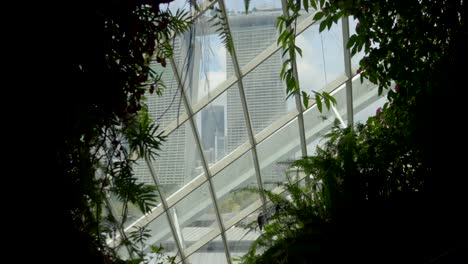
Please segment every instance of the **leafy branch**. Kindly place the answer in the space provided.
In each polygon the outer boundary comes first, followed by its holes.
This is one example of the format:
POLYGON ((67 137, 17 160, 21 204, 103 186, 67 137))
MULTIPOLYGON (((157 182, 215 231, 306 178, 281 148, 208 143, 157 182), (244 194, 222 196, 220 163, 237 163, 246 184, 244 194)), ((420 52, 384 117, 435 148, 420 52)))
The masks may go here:
POLYGON ((74 33, 61 32, 69 42, 67 57, 63 62, 63 75, 75 81, 67 83, 67 89, 53 99, 57 112, 64 116, 52 144, 57 157, 52 170, 57 171, 61 201, 56 211, 66 216, 67 227, 71 234, 70 240, 79 244, 78 250, 89 250, 83 256, 83 263, 93 262, 86 257, 106 263, 113 262, 122 263, 118 250, 122 247, 126 248, 131 258, 140 255, 135 249, 147 236, 146 231, 127 235, 124 231, 133 210, 140 210, 144 215, 157 205, 156 187, 138 182, 133 170, 139 158, 153 160, 157 157, 161 145, 165 138, 158 125, 151 121, 144 101, 146 92, 161 94, 164 87, 161 74, 151 69, 153 62, 166 68, 166 62, 174 53, 167 41, 173 36, 182 33, 190 27, 190 18, 186 11, 163 10, 158 7, 162 3, 170 3, 171 0, 151 2, 145 1, 114 1, 105 5, 85 2, 76 3, 76 9, 69 9, 69 25, 74 33), (78 21, 85 16, 86 20, 78 21))
POLYGON ((215 22, 211 25, 216 28, 216 32, 218 33, 222 43, 230 54, 232 54, 234 50, 234 44, 232 36, 228 26, 227 16, 225 16, 223 12, 220 8, 213 6, 209 8, 215 12, 213 12, 213 17, 208 20, 208 22, 215 22))
MULTIPOLYGON (((287 16, 283 15, 279 17, 276 24, 279 34, 276 44, 280 45, 283 51, 282 56, 284 60, 281 72, 279 77, 286 83, 287 98, 296 95, 302 96, 302 102, 307 109, 311 98, 305 91, 301 91, 299 81, 296 75, 297 70, 295 64, 297 54, 302 57, 302 49, 296 45, 296 35, 297 19, 299 18, 302 7, 309 13, 309 8, 318 9, 325 4, 321 0, 319 4, 314 0, 288 0, 287 2, 286 9, 288 14, 287 16)), ((313 91, 315 101, 320 112, 322 112, 322 99, 328 109, 336 104, 336 100, 325 91, 321 93, 313 91)), ((319 20, 321 17, 319 12, 314 16, 314 20, 319 20)))

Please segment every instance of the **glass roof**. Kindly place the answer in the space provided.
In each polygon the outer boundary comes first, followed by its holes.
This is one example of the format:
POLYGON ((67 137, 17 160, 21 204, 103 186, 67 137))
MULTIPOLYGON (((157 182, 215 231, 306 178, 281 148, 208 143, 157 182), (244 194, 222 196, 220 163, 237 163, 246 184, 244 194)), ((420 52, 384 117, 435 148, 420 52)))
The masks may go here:
MULTIPOLYGON (((140 182, 159 185, 159 205, 146 216, 135 214, 125 230, 129 232, 135 227, 146 226, 151 230, 151 238, 147 241, 149 245, 162 245, 168 255, 177 256, 176 263, 236 263, 235 258, 244 255, 261 231, 247 232, 242 226, 256 220, 259 213, 267 206, 263 192, 253 192, 248 189, 281 191, 280 184, 286 180, 287 162, 308 155, 313 155, 324 134, 328 132, 336 119, 344 126, 353 122, 364 122, 386 98, 377 94, 376 86, 365 81, 361 83, 356 73, 359 58, 351 58, 342 45, 354 28, 352 18, 334 25, 330 30, 319 34, 318 23, 312 19, 314 12, 302 14, 297 26, 297 45, 303 49, 303 57, 296 60, 301 88, 305 91, 329 91, 339 103, 333 108, 320 113, 314 103, 307 109, 292 96, 286 101, 286 87, 279 77, 283 61, 281 48, 277 45, 276 18, 283 13, 282 0, 251 0, 251 10, 246 16, 243 1, 237 0, 201 1, 200 11, 191 10, 194 20, 191 30, 183 36, 177 36, 173 42, 175 55, 166 68, 154 66, 155 70, 163 72, 163 79, 167 87, 162 96, 149 95, 146 102, 152 117, 168 137, 155 162, 149 163, 142 160, 134 170, 140 182), (213 8, 218 9, 227 17, 234 44, 235 57, 227 51, 209 19, 213 16, 213 8)), ((175 2, 168 7, 190 9, 184 0, 175 2)))

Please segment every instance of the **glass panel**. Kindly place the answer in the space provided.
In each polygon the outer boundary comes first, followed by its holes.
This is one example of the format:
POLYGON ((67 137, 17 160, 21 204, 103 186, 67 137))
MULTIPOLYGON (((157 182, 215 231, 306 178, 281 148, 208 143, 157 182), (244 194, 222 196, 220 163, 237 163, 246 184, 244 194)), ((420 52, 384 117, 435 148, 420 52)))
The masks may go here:
POLYGON ((282 68, 281 52, 276 52, 269 58, 248 74, 242 79, 252 126, 255 134, 261 131, 278 119, 288 113, 288 109, 292 111, 296 109, 293 96, 286 100, 286 88, 283 81, 281 81, 279 76, 282 68))
POLYGON ((336 99, 337 103, 334 107, 335 109, 331 108, 330 110, 327 109, 324 103, 321 104, 323 104, 322 108, 323 112, 322 111, 321 118, 324 119, 331 119, 330 121, 338 122, 336 123, 345 128, 347 125, 347 100, 345 84, 342 84, 333 91, 332 90, 331 95, 336 99))
MULTIPOLYGON (((304 124, 305 134, 307 146, 307 151, 308 155, 312 155, 315 153, 317 144, 321 143, 321 140, 326 133, 328 133, 336 121, 339 126, 341 123, 334 112, 333 109, 327 110, 323 103, 322 109, 322 113, 319 112, 315 104, 304 112, 304 124)), ((346 125, 346 91, 344 83, 332 93, 337 101, 336 109, 340 114, 345 125, 346 125)))
MULTIPOLYGON (((155 185, 148 168, 143 159, 139 159, 133 167, 134 177, 136 177, 138 183, 142 183, 150 185, 155 185)), ((143 214, 140 209, 136 205, 129 202, 128 204, 127 219, 123 226, 127 226, 135 221, 140 218, 143 214)), ((114 213, 119 220, 122 219, 122 212, 123 206, 122 208, 123 203, 115 196, 111 195, 109 199, 113 207, 114 213)), ((160 198, 156 190, 153 195, 160 206, 160 198)))
POLYGON ((199 124, 197 127, 199 133, 204 154, 207 162, 210 166, 220 160, 226 155, 225 138, 225 120, 226 98, 225 94, 223 94, 196 114, 195 118, 199 124))
POLYGON ((200 135, 202 145, 206 160, 210 166, 221 160, 233 150, 248 140, 247 132, 245 126, 243 111, 238 98, 239 94, 237 84, 230 88, 196 114, 195 119, 197 123, 197 128, 200 135), (228 98, 230 103, 228 104, 228 98))
POLYGON ((152 164, 160 183, 160 188, 167 197, 169 196, 197 176, 204 175, 204 171, 202 166, 200 157, 190 125, 186 122, 171 133, 163 143, 156 159, 152 164))
POLYGON ((298 158, 301 156, 299 133, 298 120, 294 119, 258 145, 257 150, 260 166, 263 185, 264 189, 271 190, 286 180, 286 176, 289 164, 289 162, 298 158))
POLYGON ((132 166, 134 175, 137 179, 137 182, 139 182, 150 185, 155 185, 155 184, 154 180, 144 159, 141 158, 135 161, 137 162, 132 166))
MULTIPOLYGON (((277 42, 277 31, 275 26, 278 16, 282 14, 281 1, 273 0, 255 0, 250 2, 250 7, 251 11, 246 15, 243 1, 225 1, 231 30, 238 61, 241 68, 272 44, 277 42)), ((228 60, 227 72, 234 72, 232 62, 228 60)))
MULTIPOLYGON (((159 63, 152 61, 151 68, 156 72, 162 75, 162 81, 166 87, 163 91, 161 97, 155 93, 151 94, 147 93, 145 96, 145 101, 148 107, 149 114, 156 124, 161 126, 159 127, 163 129, 172 122, 176 120, 183 121, 181 117, 185 112, 184 105, 177 82, 171 67, 169 63, 164 69, 159 63)), ((176 53, 181 52, 176 46, 175 51, 176 53)))
POLYGON ((240 98, 239 89, 237 85, 233 85, 232 87, 227 90, 226 97, 226 127, 227 131, 225 139, 226 149, 226 155, 232 151, 244 143, 248 141, 248 137, 245 118, 240 98))
MULTIPOLYGON (((208 10, 195 20, 192 25, 191 29, 182 36, 176 39, 176 44, 180 43, 181 56, 176 57, 179 71, 181 74, 184 87, 191 105, 195 105, 202 97, 210 97, 213 90, 221 83, 234 74, 231 70, 229 73, 226 69, 226 61, 231 59, 228 54, 219 34, 216 30, 220 26, 214 25, 219 19, 210 21, 217 12, 213 10, 208 10)), ((219 4, 214 4, 213 8, 217 9, 219 4)))
MULTIPOLYGON (((258 12, 265 12, 272 9, 274 10, 279 9, 281 9, 281 0, 251 0, 249 6, 249 11, 248 15, 258 12)), ((245 17, 245 6, 244 1, 227 0, 226 3, 226 8, 229 13, 233 15, 244 15, 245 17)))
POLYGON ((323 146, 323 144, 325 141, 326 140, 322 137, 317 137, 313 140, 307 141, 307 152, 309 156, 313 156, 317 154, 317 153, 316 149, 318 145, 323 146))
MULTIPOLYGON (((352 73, 354 75, 355 75, 357 70, 359 67, 359 62, 364 56, 364 50, 362 50, 354 55, 351 59, 352 73)), ((353 17, 349 17, 349 31, 350 37, 355 34, 356 34, 356 28, 358 21, 358 20, 353 17)))
POLYGON ((210 232, 215 232, 219 235, 219 226, 216 219, 215 211, 209 191, 208 184, 206 181, 205 183, 196 189, 180 201, 174 206, 170 210, 173 215, 175 225, 178 226, 182 233, 183 242, 183 246, 186 250, 191 245, 201 239, 210 232))
POLYGON ((327 86, 338 86, 344 74, 344 62, 341 19, 337 24, 333 24, 330 30, 325 30, 319 34, 319 23, 315 23, 296 38, 296 45, 302 49, 302 57, 298 56, 297 62, 300 85, 303 90, 308 92, 315 91, 320 91, 327 86))
POLYGON ((146 229, 150 231, 151 236, 146 242, 146 244, 161 247, 161 245, 164 249, 164 255, 174 256, 178 253, 178 249, 169 224, 166 213, 162 214, 148 224, 146 229))
POLYGON ((218 204, 224 224, 234 216, 257 200, 259 200, 259 194, 249 190, 245 190, 245 187, 252 187, 258 189, 257 180, 253 163, 253 159, 251 151, 249 151, 227 167, 214 176, 213 181, 214 187, 218 200, 218 204))
POLYGON ((388 101, 386 97, 381 97, 366 107, 359 111, 355 112, 354 122, 356 123, 360 123, 364 124, 370 116, 375 116, 378 109, 382 107, 388 101))
POLYGON ((228 264, 225 252, 225 248, 222 239, 221 234, 215 238, 192 254, 188 258, 188 263, 193 264, 206 264, 210 263, 223 264, 228 264))
POLYGON ((242 220, 242 221, 228 229, 226 232, 226 236, 228 241, 228 246, 231 257, 234 260, 233 263, 239 263, 239 261, 235 261, 236 258, 239 258, 246 254, 250 248, 253 242, 259 237, 261 233, 259 229, 251 230, 244 227, 253 222, 257 222, 257 218, 262 209, 259 209, 242 220))
MULTIPOLYGON (((301 5, 301 9, 299 13, 300 15, 297 20, 297 25, 300 25, 304 19, 305 20, 307 17, 311 16, 313 17, 317 11, 310 5, 309 6, 308 12, 306 12, 303 5, 301 5)), ((320 23, 321 19, 319 22, 315 22, 318 23, 320 23)), ((292 14, 291 10, 290 13, 291 14, 292 14)))
MULTIPOLYGON (((189 1, 185 0, 173 0, 175 1, 168 3, 170 4, 161 4, 160 6, 161 10, 167 10, 168 7, 174 14, 179 8, 181 10, 188 11, 191 9, 191 5, 190 5, 189 1)), ((199 2, 198 0, 197 2, 199 2)))
MULTIPOLYGON (((129 202, 127 206, 128 211, 127 212, 127 218, 124 224, 125 228, 131 224, 144 215, 143 214, 139 208, 139 207, 129 202)), ((114 216, 119 221, 123 220, 122 219, 123 203, 114 195, 109 196, 109 201, 111 204, 114 216)), ((154 197, 156 197, 158 201, 159 200, 156 193, 155 193, 154 197)), ((107 212, 103 212, 103 214, 107 215, 107 212)))
POLYGON ((382 105, 389 100, 386 97, 387 92, 388 91, 384 90, 381 96, 378 96, 378 86, 365 79, 364 79, 362 84, 360 78, 356 76, 353 81, 353 98, 354 116, 355 114, 354 121, 355 123, 359 122, 364 124, 369 116, 375 116, 377 108, 384 106, 382 105))

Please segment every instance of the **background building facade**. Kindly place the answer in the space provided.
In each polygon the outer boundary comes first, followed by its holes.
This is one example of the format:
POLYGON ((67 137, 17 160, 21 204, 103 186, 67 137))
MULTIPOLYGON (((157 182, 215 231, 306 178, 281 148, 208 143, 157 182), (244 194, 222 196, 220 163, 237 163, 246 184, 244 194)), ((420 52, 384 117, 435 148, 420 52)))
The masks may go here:
MULTIPOLYGON (((276 52, 269 58, 243 78, 243 85, 250 117, 252 128, 255 133, 259 133, 273 122, 287 113, 286 89, 279 76, 283 65, 281 56, 281 52, 276 52)), ((281 10, 273 10, 269 12, 254 12, 246 16, 234 16, 230 17, 230 24, 239 65, 241 67, 249 62, 273 43, 275 43, 277 38, 277 30, 275 26, 278 16, 281 15, 281 10)), ((230 152, 247 140, 246 136, 247 132, 240 98, 237 86, 232 88, 227 91, 227 134, 226 139, 227 151, 230 152)), ((262 177, 265 182, 278 182, 283 178, 278 172, 274 164, 270 164, 266 169, 262 170, 262 177)), ((227 68, 228 76, 235 71, 231 62, 227 61, 227 68)))

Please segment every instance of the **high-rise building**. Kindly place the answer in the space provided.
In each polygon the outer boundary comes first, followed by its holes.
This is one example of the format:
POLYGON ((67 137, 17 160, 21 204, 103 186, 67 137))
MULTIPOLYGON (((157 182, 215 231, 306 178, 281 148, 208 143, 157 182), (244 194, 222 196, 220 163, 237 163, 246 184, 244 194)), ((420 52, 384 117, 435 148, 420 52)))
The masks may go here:
MULTIPOLYGON (((170 185, 175 187, 179 187, 186 183, 193 174, 191 171, 195 168, 197 154, 193 137, 191 128, 188 124, 181 126, 172 132, 162 146, 163 151, 162 155, 158 156, 153 166, 157 171, 159 180, 161 185, 170 185)), ((179 118, 181 114, 185 113, 185 107, 178 83, 172 70, 171 66, 168 61, 166 69, 154 62, 151 66, 155 71, 162 74, 162 80, 166 87, 161 96, 155 94, 147 96, 146 104, 148 105, 149 114, 157 125, 162 129, 179 118)), ((189 100, 198 96, 198 73, 200 65, 200 52, 195 48, 200 46, 195 44, 193 39, 187 34, 174 40, 174 59, 178 65, 179 72, 182 76, 182 80, 185 92, 189 100)), ((155 184, 143 160, 140 160, 137 166, 134 167, 135 176, 142 182, 151 184, 155 184)))
POLYGON ((209 105, 201 111, 201 140, 205 150, 205 156, 209 165, 214 163, 224 156, 225 150, 224 137, 225 133, 224 128, 225 124, 224 119, 224 105, 209 105))
MULTIPOLYGON (((225 105, 215 105, 209 106, 201 111, 200 136, 207 162, 211 165, 248 140, 246 126, 241 101, 237 87, 232 87, 227 92, 225 105)), ((282 67, 281 52, 277 52, 242 79, 243 84, 249 110, 251 123, 254 133, 258 133, 287 112, 286 89, 279 77, 282 67)), ((190 176, 198 174, 192 170, 202 171, 190 126, 186 124, 173 131, 163 146, 165 150, 155 163, 161 185, 173 185, 179 187, 190 180, 190 176)), ((277 17, 281 14, 281 10, 266 12, 254 12, 246 16, 229 16, 230 24, 238 61, 241 67, 249 62, 271 44, 276 42, 277 32, 275 25, 277 17)), ((162 129, 185 111, 178 85, 170 68, 162 69, 160 65, 155 65, 157 72, 164 71, 163 80, 167 87, 160 98, 155 95, 149 96, 147 102, 151 116, 155 119, 162 129)), ((177 39, 174 46, 175 60, 182 66, 184 61, 189 61, 190 65, 180 69, 183 73, 188 100, 196 99, 198 95, 198 80, 201 61, 200 57, 201 53, 187 34, 186 38, 177 39), (186 54, 189 49, 189 58, 182 58, 179 54, 186 54)), ((142 182, 153 183, 151 176, 142 164, 135 167, 135 173, 142 182)), ((276 181, 276 171, 272 169, 262 175, 265 180, 276 181)), ((226 63, 227 77, 235 74, 232 62, 228 59, 226 63)))
MULTIPOLYGON (((281 56, 281 52, 276 52, 269 58, 242 79, 245 95, 247 99, 247 105, 249 110, 251 123, 254 133, 258 133, 287 112, 286 89, 279 77, 283 64, 281 56)), ((273 43, 276 43, 277 35, 277 30, 275 26, 278 17, 281 13, 281 9, 276 11, 253 13, 246 16, 230 16, 230 25, 237 57, 240 67, 245 65, 273 43)), ((233 87, 227 91, 227 126, 226 145, 228 153, 247 141, 247 131, 242 108, 241 101, 237 87, 233 87)), ((262 174, 263 180, 274 181, 278 176, 274 169, 264 170, 262 174)), ((234 70, 231 61, 227 61, 227 75, 233 74, 234 70)))

